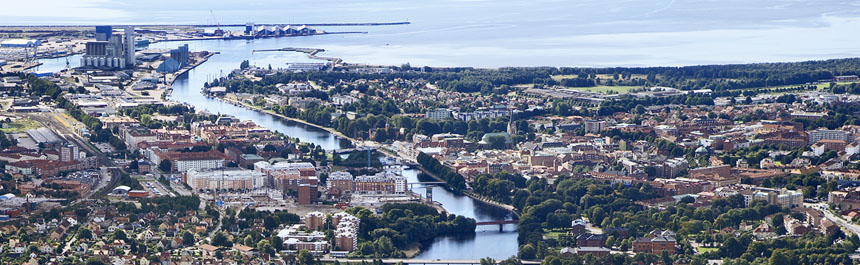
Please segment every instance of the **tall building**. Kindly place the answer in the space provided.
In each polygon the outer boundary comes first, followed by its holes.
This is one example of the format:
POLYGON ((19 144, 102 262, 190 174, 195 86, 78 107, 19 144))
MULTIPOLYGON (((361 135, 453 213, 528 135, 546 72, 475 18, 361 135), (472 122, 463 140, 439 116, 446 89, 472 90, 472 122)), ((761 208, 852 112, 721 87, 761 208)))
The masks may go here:
POLYGON ((304 184, 300 184, 297 189, 298 195, 297 201, 299 205, 309 205, 315 203, 319 197, 318 185, 315 181, 314 183, 304 184))
POLYGON ((356 249, 357 245, 357 232, 359 227, 360 219, 345 212, 340 212, 333 215, 331 223, 335 228, 335 242, 334 246, 335 250, 346 251, 352 251, 356 249))
POLYGON ((112 33, 112 26, 96 26, 96 32, 95 36, 97 41, 109 41, 111 37, 112 33))
POLYGON ((600 132, 606 127, 606 123, 605 121, 595 120, 588 120, 584 122, 585 126, 585 132, 588 133, 596 133, 600 132))
POLYGON ((324 214, 318 211, 314 211, 309 213, 304 216, 303 220, 306 227, 310 230, 316 230, 322 228, 326 218, 324 214))
POLYGON ((80 156, 80 152, 78 146, 71 144, 66 144, 68 145, 61 146, 60 149, 60 161, 72 161, 79 160, 80 156))
POLYGON ((123 44, 123 49, 126 60, 126 65, 127 63, 128 68, 133 68, 136 62, 135 52, 135 35, 133 26, 126 26, 124 31, 125 35, 124 34, 125 40, 123 44))

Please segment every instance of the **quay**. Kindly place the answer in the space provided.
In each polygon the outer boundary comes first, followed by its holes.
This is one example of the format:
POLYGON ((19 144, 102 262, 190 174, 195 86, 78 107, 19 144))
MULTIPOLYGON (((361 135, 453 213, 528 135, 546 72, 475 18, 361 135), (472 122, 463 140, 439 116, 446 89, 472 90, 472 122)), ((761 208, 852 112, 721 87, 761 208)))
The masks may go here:
MULTIPOLYGON (((307 54, 308 58, 319 60, 325 60, 330 62, 334 65, 340 64, 342 61, 342 59, 333 57, 329 57, 317 56, 318 53, 326 51, 325 49, 315 48, 307 48, 285 47, 287 48, 274 49, 270 49, 252 50, 253 53, 260 52, 273 52, 277 51, 294 52, 298 52, 307 54)), ((330 32, 326 34, 331 34, 330 32)))

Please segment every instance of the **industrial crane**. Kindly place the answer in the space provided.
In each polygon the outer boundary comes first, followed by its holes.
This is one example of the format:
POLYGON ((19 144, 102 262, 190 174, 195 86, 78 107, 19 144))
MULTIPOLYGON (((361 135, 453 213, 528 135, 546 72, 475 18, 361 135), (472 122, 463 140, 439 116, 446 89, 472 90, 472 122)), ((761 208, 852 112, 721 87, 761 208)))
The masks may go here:
POLYGON ((214 21, 217 26, 217 28, 214 33, 214 35, 218 36, 222 36, 224 35, 224 31, 221 29, 220 24, 215 16, 213 11, 211 10, 210 9, 210 13, 213 18, 214 21))

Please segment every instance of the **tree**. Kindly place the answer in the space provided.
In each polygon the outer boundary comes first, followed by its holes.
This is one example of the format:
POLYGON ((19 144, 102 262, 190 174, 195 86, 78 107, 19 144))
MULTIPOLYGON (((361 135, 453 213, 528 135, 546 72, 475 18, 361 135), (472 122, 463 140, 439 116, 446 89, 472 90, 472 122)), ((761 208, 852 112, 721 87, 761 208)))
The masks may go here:
POLYGON ((506 137, 502 136, 492 136, 487 138, 488 146, 492 149, 505 149, 506 147, 506 137))
POLYGON ((495 260, 489 257, 485 257, 480 259, 480 265, 494 265, 496 264, 495 260))
POLYGON ((535 259, 536 257, 536 252, 537 252, 535 248, 532 244, 528 244, 520 246, 518 253, 518 257, 521 259, 535 259))
POLYGON ((89 258, 86 263, 86 265, 105 265, 105 263, 98 259, 93 257, 94 258, 89 258))
POLYGON ((92 239, 92 233, 88 228, 82 227, 78 232, 78 238, 81 239, 92 239))
POLYGON ((664 249, 661 253, 661 259, 665 265, 672 265, 672 259, 668 253, 668 251, 664 249))
POLYGON ((787 255, 786 256, 785 250, 781 249, 776 249, 778 250, 773 251, 769 259, 769 260, 768 264, 773 265, 779 265, 792 264, 791 258, 787 255))
POLYGON ((266 152, 272 152, 277 151, 277 149, 274 145, 268 144, 264 146, 263 151, 266 152))
POLYGON ((195 240, 193 235, 191 232, 187 231, 185 231, 182 236, 182 244, 186 246, 189 246, 194 245, 195 240))
POLYGON ((299 265, 315 265, 315 260, 313 255, 311 254, 306 250, 300 250, 297 257, 297 261, 299 265))
POLYGON ((230 247, 232 247, 233 244, 228 239, 226 235, 222 232, 219 232, 215 234, 215 235, 212 239, 211 243, 215 246, 230 247))
POLYGON ((267 253, 272 255, 276 252, 275 251, 271 244, 268 240, 264 239, 262 239, 256 244, 257 249, 264 253, 267 253))
POLYGON ((164 159, 159 164, 159 169, 163 172, 171 172, 172 170, 172 164, 170 160, 164 159))
POLYGON ((114 240, 123 240, 127 239, 127 237, 126 233, 122 230, 117 230, 115 231, 113 236, 114 240))
POLYGON ((776 214, 772 219, 774 229, 777 234, 782 235, 786 234, 786 229, 784 225, 784 218, 782 214, 776 214))
POLYGON ((254 244, 254 239, 252 235, 248 234, 243 240, 243 244, 247 246, 253 246, 254 244))
POLYGON ((272 244, 276 251, 279 251, 283 249, 283 240, 281 237, 275 236, 274 236, 272 240, 272 244))

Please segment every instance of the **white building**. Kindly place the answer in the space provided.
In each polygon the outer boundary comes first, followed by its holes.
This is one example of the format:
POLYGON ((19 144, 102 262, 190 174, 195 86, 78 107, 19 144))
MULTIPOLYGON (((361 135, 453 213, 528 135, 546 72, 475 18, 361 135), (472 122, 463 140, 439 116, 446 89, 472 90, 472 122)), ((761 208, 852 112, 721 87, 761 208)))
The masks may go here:
POLYGON ((814 144, 821 140, 841 140, 847 142, 851 142, 850 135, 847 131, 839 130, 830 130, 821 128, 808 132, 809 138, 809 144, 814 144))
POLYGON ((227 169, 217 170, 209 170, 201 171, 191 170, 186 173, 186 182, 194 191, 207 190, 252 190, 265 187, 266 177, 261 173, 256 171, 244 169, 227 169))
POLYGON ((426 112, 425 117, 425 118, 437 120, 443 120, 451 117, 453 112, 449 109, 445 108, 436 108, 438 109, 431 110, 426 112))

